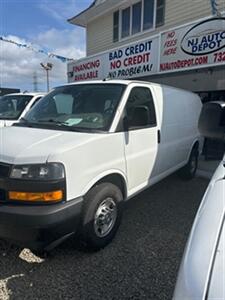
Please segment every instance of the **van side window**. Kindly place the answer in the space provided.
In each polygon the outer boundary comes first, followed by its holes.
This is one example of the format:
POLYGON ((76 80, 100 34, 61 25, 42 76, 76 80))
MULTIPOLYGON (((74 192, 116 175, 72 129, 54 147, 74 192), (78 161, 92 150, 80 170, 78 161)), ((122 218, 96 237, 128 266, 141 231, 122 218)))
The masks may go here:
POLYGON ((156 126, 156 117, 154 104, 151 92, 149 88, 141 87, 136 87, 131 90, 128 100, 126 104, 125 111, 128 121, 130 129, 136 129, 148 127, 152 127, 156 126))

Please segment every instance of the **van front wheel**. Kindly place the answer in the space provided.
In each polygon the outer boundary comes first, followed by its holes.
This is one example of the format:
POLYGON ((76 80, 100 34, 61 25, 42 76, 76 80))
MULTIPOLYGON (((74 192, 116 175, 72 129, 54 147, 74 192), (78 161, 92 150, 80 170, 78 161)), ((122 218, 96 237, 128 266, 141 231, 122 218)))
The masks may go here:
POLYGON ((86 195, 84 204, 82 222, 81 220, 80 235, 81 239, 85 244, 86 247, 93 250, 97 250, 103 248, 108 244, 109 244, 114 237, 120 224, 122 215, 122 211, 123 197, 121 192, 119 188, 113 184, 109 183, 102 183, 92 188, 86 195))
POLYGON ((199 156, 197 144, 196 146, 194 146, 191 152, 188 162, 180 171, 180 176, 184 179, 189 180, 193 178, 194 178, 195 175, 197 170, 198 164, 198 158, 199 156))

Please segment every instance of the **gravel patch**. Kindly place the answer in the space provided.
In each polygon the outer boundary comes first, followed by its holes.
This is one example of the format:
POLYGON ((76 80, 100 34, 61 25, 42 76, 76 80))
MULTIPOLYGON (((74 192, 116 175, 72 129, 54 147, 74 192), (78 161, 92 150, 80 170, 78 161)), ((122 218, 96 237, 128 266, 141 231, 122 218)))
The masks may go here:
POLYGON ((172 298, 176 278, 183 251, 196 213, 202 197, 208 183, 205 179, 197 178, 188 182, 180 180, 175 174, 137 196, 127 203, 122 224, 115 239, 109 246, 102 250, 94 253, 82 252, 77 245, 75 237, 67 241, 54 250, 48 258, 42 260, 27 249, 22 250, 0 239, 0 300, 15 299, 83 299, 87 300, 102 299, 130 299, 167 300, 172 298))

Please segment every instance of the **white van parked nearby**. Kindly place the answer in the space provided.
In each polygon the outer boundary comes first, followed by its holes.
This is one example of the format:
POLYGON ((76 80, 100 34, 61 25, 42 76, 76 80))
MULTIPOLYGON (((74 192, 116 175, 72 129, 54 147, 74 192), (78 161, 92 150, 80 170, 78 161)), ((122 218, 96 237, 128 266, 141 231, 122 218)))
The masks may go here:
POLYGON ((16 93, 5 95, 0 98, 0 127, 9 126, 10 126, 17 122, 22 118, 23 118, 30 108, 31 108, 45 95, 42 93, 30 93, 26 92, 24 93, 16 93))
MULTIPOLYGON (((174 293, 173 300, 200 300, 225 299, 225 209, 225 154, 223 159, 214 174, 205 193, 195 219, 185 250, 180 268, 174 293)), ((202 135, 208 138, 216 139, 225 142, 225 103, 217 101, 204 104, 199 122, 199 128, 202 135)))
POLYGON ((0 168, 0 237, 37 250, 50 249, 77 231, 87 246, 96 249, 102 248, 112 240, 120 224, 124 201, 179 169, 185 178, 193 178, 197 167, 199 143, 198 120, 202 105, 199 97, 193 93, 165 86, 146 82, 115 80, 110 81, 104 80, 64 85, 56 88, 42 99, 35 107, 28 112, 22 121, 10 128, 1 129, 0 168))

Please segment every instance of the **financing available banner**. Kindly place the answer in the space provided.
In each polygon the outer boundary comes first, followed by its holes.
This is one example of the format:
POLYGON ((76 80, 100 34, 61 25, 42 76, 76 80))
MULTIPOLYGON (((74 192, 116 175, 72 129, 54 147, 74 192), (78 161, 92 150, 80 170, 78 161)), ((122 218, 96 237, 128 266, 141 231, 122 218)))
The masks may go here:
POLYGON ((68 73, 67 71, 68 77, 68 82, 92 80, 100 80, 104 78, 105 76, 104 70, 104 66, 106 58, 106 54, 101 54, 103 55, 98 55, 79 60, 68 64, 68 73))
POLYGON ((220 18, 217 17, 205 20, 193 25, 184 26, 162 33, 161 38, 161 48, 159 72, 166 72, 181 71, 195 68, 206 67, 221 64, 225 64, 225 18, 220 18))

